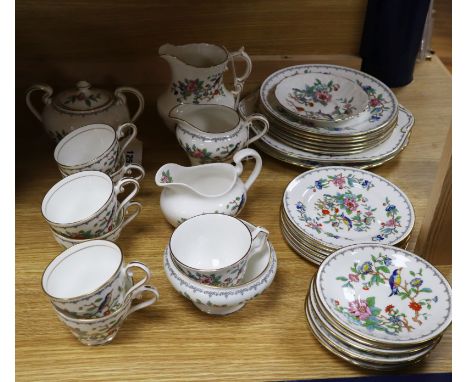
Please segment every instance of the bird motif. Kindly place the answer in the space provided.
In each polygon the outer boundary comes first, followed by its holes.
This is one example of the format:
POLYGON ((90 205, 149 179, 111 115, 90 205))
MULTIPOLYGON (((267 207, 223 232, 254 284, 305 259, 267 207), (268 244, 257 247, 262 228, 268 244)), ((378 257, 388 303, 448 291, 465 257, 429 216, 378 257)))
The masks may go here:
POLYGON ((399 294, 398 287, 400 286, 401 280, 401 274, 402 268, 396 268, 392 273, 389 279, 389 283, 391 290, 391 294, 388 296, 390 297, 394 295, 398 295, 399 294))
POLYGON ((111 299, 112 293, 112 291, 107 294, 102 302, 99 306, 97 312, 98 313, 102 313, 107 307, 108 309, 108 305, 111 299))
POLYGON ((348 229, 348 231, 351 230, 352 226, 353 226, 352 223, 351 219, 350 219, 342 213, 340 216, 342 219, 344 224, 348 229))

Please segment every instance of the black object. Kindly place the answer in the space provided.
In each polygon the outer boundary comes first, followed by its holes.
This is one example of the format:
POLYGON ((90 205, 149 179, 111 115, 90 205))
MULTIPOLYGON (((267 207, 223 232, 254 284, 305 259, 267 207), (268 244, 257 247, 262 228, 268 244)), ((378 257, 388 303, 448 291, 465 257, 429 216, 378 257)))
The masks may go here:
POLYGON ((301 382, 308 382, 306 381, 315 382, 392 382, 396 381, 401 382, 452 382, 452 373, 436 373, 420 374, 400 375, 395 371, 390 374, 386 375, 379 375, 363 377, 339 378, 322 379, 306 380, 301 380, 301 382))
POLYGON ((413 79, 413 73, 416 57, 421 45, 422 36, 431 0, 369 0, 368 2, 360 51, 362 60, 361 70, 379 79, 390 87, 397 87, 409 84, 413 79))

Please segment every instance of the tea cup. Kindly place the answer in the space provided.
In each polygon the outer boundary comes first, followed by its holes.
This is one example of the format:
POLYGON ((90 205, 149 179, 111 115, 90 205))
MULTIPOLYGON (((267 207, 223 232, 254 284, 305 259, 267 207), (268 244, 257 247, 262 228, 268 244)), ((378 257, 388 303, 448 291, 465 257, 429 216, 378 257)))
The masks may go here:
MULTIPOLYGON (((126 164, 124 157, 121 157, 120 164, 115 168, 113 173, 109 174, 110 177, 114 183, 118 182, 120 180, 124 177, 129 178, 133 178, 139 182, 143 179, 145 175, 145 171, 143 167, 139 164, 133 163, 126 164)), ((69 176, 60 170, 62 177, 69 176)))
POLYGON ((86 125, 79 128, 66 135, 57 145, 54 152, 54 157, 61 173, 66 175, 70 175, 81 171, 90 170, 95 170, 110 174, 114 172, 115 168, 126 148, 137 135, 137 127, 132 123, 124 123, 115 130, 111 126, 103 124, 96 124, 86 125), (120 141, 127 135, 127 131, 129 134, 125 141, 120 141))
POLYGON ((181 104, 174 107, 169 113, 169 117, 177 122, 176 135, 179 143, 186 153, 193 165, 229 161, 235 153, 259 139, 266 134, 269 128, 269 121, 262 114, 252 114, 245 118, 241 117, 237 111, 227 106, 210 104, 181 104), (250 127, 253 121, 257 121, 265 127, 257 134, 249 139, 250 127))
POLYGON ((123 229, 126 226, 138 216, 140 212, 142 207, 141 203, 134 201, 128 203, 121 211, 116 220, 115 226, 112 227, 112 230, 103 235, 100 236, 93 239, 79 238, 74 239, 66 237, 52 230, 51 231, 57 243, 66 249, 78 244, 91 240, 96 240, 96 239, 109 241, 116 242, 120 236, 123 229), (131 209, 134 209, 134 212, 130 212, 131 209))
POLYGON ((187 220, 177 227, 171 237, 169 245, 171 257, 181 272, 199 283, 224 287, 237 285, 245 274, 248 260, 257 250, 263 246, 268 237, 268 231, 262 227, 257 227, 251 232, 245 223, 234 217, 222 214, 202 214, 187 220))
POLYGON ((149 306, 159 300, 159 291, 153 286, 147 285, 143 285, 134 290, 134 294, 128 294, 123 303, 120 307, 104 317, 87 319, 71 317, 56 309, 55 311, 60 320, 69 328, 74 336, 82 343, 90 346, 107 344, 114 339, 118 331, 127 317, 134 312, 149 306), (132 305, 133 300, 143 295, 145 293, 151 293, 153 297, 136 305, 132 305))
POLYGON ((122 252, 116 244, 105 240, 93 240, 78 244, 64 251, 52 260, 46 268, 42 277, 42 287, 55 309, 70 317, 81 318, 98 318, 108 315, 119 306, 141 286, 147 283, 151 277, 151 273, 148 267, 141 262, 133 261, 125 264, 122 252), (143 278, 129 289, 125 288, 131 270, 137 268, 143 270, 144 274, 143 278))
POLYGON ((84 171, 69 176, 61 180, 50 189, 45 196, 42 203, 42 214, 53 230, 62 235, 71 238, 94 238, 111 231, 120 212, 125 206, 139 192, 139 183, 135 179, 123 178, 114 185, 111 178, 102 172, 94 171, 84 171), (127 184, 134 187, 122 202, 118 204, 117 195, 125 191, 127 184))

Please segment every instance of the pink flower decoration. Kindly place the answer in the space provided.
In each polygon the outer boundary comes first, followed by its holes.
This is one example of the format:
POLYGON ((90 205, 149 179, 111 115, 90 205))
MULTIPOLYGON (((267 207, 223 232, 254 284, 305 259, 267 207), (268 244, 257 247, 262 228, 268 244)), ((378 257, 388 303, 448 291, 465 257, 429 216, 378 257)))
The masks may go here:
POLYGON ((352 210, 350 211, 354 211, 358 208, 358 204, 354 199, 344 198, 344 203, 348 209, 352 210))
POLYGON ((360 320, 366 320, 372 314, 365 300, 360 299, 349 303, 348 311, 360 320))
POLYGON ((339 175, 333 179, 332 178, 332 182, 333 184, 341 189, 342 189, 346 182, 346 180, 341 174, 339 175))
POLYGON ((370 104, 372 107, 376 107, 376 106, 380 105, 380 100, 376 98, 374 98, 370 100, 370 104))
POLYGON ((396 227, 397 225, 397 224, 396 220, 392 218, 393 219, 388 220, 385 224, 385 226, 390 227, 396 227))
POLYGON ((355 274, 349 274, 348 277, 351 282, 358 282, 359 280, 359 276, 355 274))

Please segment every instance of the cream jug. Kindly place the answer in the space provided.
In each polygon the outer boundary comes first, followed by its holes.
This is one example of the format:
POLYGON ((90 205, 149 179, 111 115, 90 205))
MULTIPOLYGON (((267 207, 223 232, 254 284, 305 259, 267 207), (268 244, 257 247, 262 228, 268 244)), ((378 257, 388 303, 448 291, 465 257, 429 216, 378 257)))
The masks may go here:
POLYGON ((169 111, 169 117, 177 122, 176 135, 179 143, 186 153, 193 165, 230 161, 235 153, 262 137, 268 131, 269 123, 265 117, 259 114, 252 114, 244 119, 233 109, 223 105, 203 104, 179 104, 169 111), (263 130, 249 139, 249 127, 253 121, 259 121, 263 126, 263 130))
POLYGON ((171 70, 171 82, 168 88, 158 99, 157 105, 159 114, 169 129, 174 130, 175 124, 168 116, 169 111, 176 105, 182 103, 205 104, 221 104, 232 108, 236 108, 245 81, 250 74, 252 66, 250 58, 245 52, 243 47, 234 52, 229 52, 225 47, 204 43, 195 43, 176 46, 169 44, 162 45, 159 49, 159 56, 167 61, 171 70), (235 75, 235 67, 233 64, 234 88, 230 92, 223 84, 223 74, 228 68, 228 62, 233 62, 236 57, 245 61, 246 65, 245 72, 240 76, 235 75))
POLYGON ((168 222, 175 227, 191 217, 206 213, 220 213, 232 216, 238 215, 244 206, 247 199, 247 192, 261 172, 262 162, 260 155, 254 149, 243 149, 234 155, 234 165, 223 163, 214 163, 190 167, 186 167, 171 163, 163 165, 156 173, 155 180, 157 186, 163 187, 160 199, 160 204, 163 214, 168 222), (245 183, 240 179, 243 169, 242 160, 252 156, 255 160, 255 167, 245 183))

